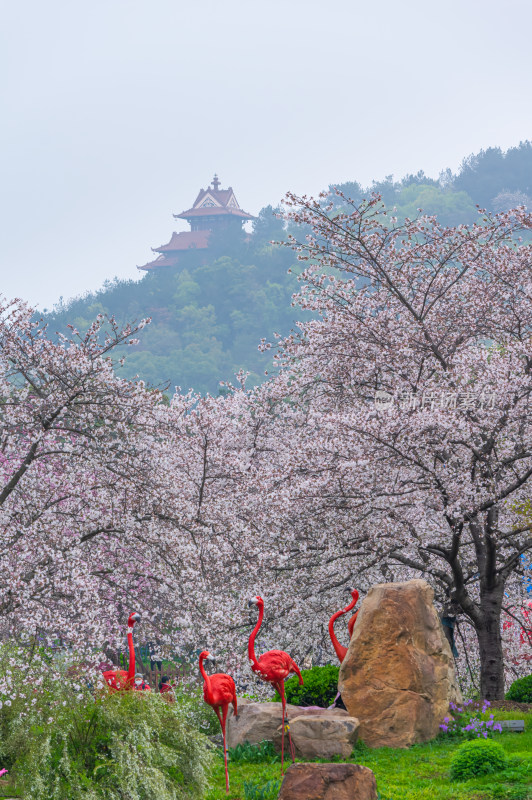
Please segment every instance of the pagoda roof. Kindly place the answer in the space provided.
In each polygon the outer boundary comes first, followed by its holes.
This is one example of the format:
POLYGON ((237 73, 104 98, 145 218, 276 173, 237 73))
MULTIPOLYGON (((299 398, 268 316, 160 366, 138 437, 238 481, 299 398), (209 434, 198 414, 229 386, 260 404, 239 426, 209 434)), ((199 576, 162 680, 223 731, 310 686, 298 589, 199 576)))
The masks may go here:
POLYGON ((178 214, 172 215, 177 219, 184 219, 188 220, 194 218, 200 217, 221 216, 233 216, 241 219, 254 220, 256 217, 239 209, 234 209, 215 207, 206 207, 208 208, 189 209, 178 214))
MULTIPOLYGON (((227 206, 234 194, 232 187, 224 190, 209 187, 207 190, 200 189, 197 197, 193 205, 193 209, 199 207, 204 199, 208 196, 215 195, 217 201, 219 201, 223 206, 227 206)), ((237 202, 237 207, 239 207, 237 202)))
POLYGON ((164 267, 176 267, 178 264, 178 259, 177 255, 172 256, 168 257, 166 254, 162 254, 154 260, 143 265, 137 265, 137 269, 142 270, 148 271, 158 269, 164 267))
POLYGON ((158 248, 152 248, 153 251, 161 254, 152 261, 136 268, 147 271, 166 267, 174 267, 178 266, 180 253, 186 251, 198 249, 207 249, 208 245, 209 230, 201 230, 201 231, 173 233, 169 243, 158 248))
POLYGON ((216 174, 210 187, 200 190, 192 208, 184 211, 179 214, 174 214, 174 218, 186 219, 188 220, 199 217, 216 216, 231 216, 243 219, 254 220, 254 216, 242 210, 239 205, 232 188, 224 189, 219 189, 220 183, 216 174))
POLYGON ((208 239, 210 232, 209 230, 198 230, 200 231, 173 232, 171 239, 168 243, 157 248, 152 248, 153 252, 166 253, 191 249, 204 249, 208 247, 208 239))

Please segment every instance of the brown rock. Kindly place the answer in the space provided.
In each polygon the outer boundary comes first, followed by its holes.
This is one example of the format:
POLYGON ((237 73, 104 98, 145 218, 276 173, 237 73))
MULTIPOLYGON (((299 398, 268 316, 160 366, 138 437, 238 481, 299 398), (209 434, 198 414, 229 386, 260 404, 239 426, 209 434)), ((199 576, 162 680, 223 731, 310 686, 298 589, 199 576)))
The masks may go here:
MULTIPOLYGON (((266 702, 258 703, 244 699, 238 698, 238 714, 236 718, 230 713, 227 719, 227 744, 229 748, 245 742, 256 744, 263 740, 274 741, 276 733, 282 722, 282 707, 281 703, 266 702)), ((286 709, 286 716, 289 722, 297 716, 314 716, 326 713, 336 717, 349 717, 348 712, 343 709, 336 709, 332 710, 309 707, 308 708, 287 704, 286 709)), ((277 737, 280 746, 280 733, 277 737)))
POLYGON ((339 708, 322 708, 311 706, 313 707, 294 707, 298 709, 298 716, 318 716, 329 715, 335 717, 349 717, 349 714, 347 710, 339 708))
MULTIPOLYGON (((290 720, 290 732, 297 756, 305 760, 313 760, 338 756, 345 759, 350 756, 357 739, 359 724, 358 719, 347 716, 340 716, 336 713, 325 710, 321 715, 307 715, 297 716, 290 720)), ((279 751, 281 743, 281 725, 274 736, 274 744, 279 751)), ((285 735, 285 749, 288 745, 288 739, 285 735)))
MULTIPOLYGON (((256 744, 264 740, 273 741, 275 733, 282 722, 282 703, 266 702, 250 702, 238 698, 238 716, 229 715, 227 719, 227 747, 233 747, 245 742, 256 744)), ((296 706, 286 704, 286 716, 289 721, 300 713, 300 709, 296 706)))
POLYGON ((433 602, 433 590, 426 581, 417 579, 403 583, 380 584, 372 587, 361 606, 346 656, 340 670, 339 689, 349 713, 360 720, 359 737, 370 747, 406 747, 417 742, 429 741, 438 734, 440 725, 448 712, 450 701, 461 702, 461 696, 455 676, 454 660, 433 602))
POLYGON ((352 764, 296 764, 290 766, 286 773, 279 793, 278 800, 377 800, 376 780, 374 774, 368 767, 352 764))

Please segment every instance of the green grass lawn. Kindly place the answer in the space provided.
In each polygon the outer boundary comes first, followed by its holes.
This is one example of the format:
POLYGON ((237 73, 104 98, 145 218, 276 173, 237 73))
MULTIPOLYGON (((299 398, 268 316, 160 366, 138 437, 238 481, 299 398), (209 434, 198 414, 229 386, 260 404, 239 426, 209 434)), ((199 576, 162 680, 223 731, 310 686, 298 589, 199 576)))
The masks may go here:
MULTIPOLYGON (((512 800, 532 800, 532 715, 514 712, 494 711, 495 719, 525 719, 526 731, 521 734, 506 732, 494 736, 501 743, 511 760, 509 767, 502 773, 464 782, 451 782, 449 778, 450 761, 454 751, 461 741, 438 740, 422 745, 416 745, 407 750, 384 748, 371 750, 362 744, 356 746, 350 762, 364 765, 373 770, 376 776, 378 793, 381 800, 491 800, 497 798, 512 800)), ((229 765, 231 786, 229 796, 230 800, 247 800, 243 782, 264 783, 280 778, 280 763, 266 764, 239 764, 229 765)), ((205 800, 222 800, 226 798, 223 759, 220 755, 213 778, 213 785, 205 800)))
MULTIPOLYGON (((532 800, 532 714, 494 710, 495 719, 524 719, 526 728, 523 734, 505 732, 494 736, 500 742, 510 758, 510 765, 504 772, 464 782, 451 782, 449 778, 450 763, 454 750, 460 745, 460 740, 437 740, 427 744, 414 746, 407 750, 384 748, 372 750, 359 743, 348 761, 369 767, 375 773, 380 800, 494 800, 498 798, 506 800, 532 800)), ((229 765, 230 779, 230 800, 269 800, 278 794, 261 795, 260 791, 252 792, 252 784, 258 789, 269 782, 280 780, 280 762, 270 763, 237 763, 229 765), (248 786, 247 795, 245 789, 246 782, 248 786)), ((223 757, 220 751, 212 777, 212 786, 204 800, 222 800, 226 799, 223 757)), ((0 797, 17 795, 15 787, 0 783, 0 797)))

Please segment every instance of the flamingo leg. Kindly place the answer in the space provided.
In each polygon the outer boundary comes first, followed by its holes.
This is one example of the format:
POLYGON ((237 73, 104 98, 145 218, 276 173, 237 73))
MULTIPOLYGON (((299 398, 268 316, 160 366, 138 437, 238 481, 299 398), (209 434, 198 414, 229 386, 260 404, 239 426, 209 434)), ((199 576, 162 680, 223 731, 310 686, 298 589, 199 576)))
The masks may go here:
MULTIPOLYGON (((285 722, 285 715, 286 703, 284 685, 284 679, 279 682, 279 692, 281 696, 282 701, 283 715, 283 732, 282 745, 284 744, 285 722)), ((292 762, 295 763, 295 749, 291 738, 290 727, 288 724, 288 733, 290 754, 292 759, 292 762)), ((282 759, 282 775, 283 773, 283 757, 282 759)))
POLYGON ((226 787, 226 793, 229 794, 229 783, 228 772, 227 759, 226 736, 226 720, 228 712, 228 705, 226 702, 223 706, 222 730, 223 736, 224 760, 225 771, 226 787))
POLYGON ((289 746, 292 760, 293 763, 295 763, 295 747, 291 739, 290 726, 288 725, 289 746))
POLYGON ((284 684, 282 680, 278 685, 281 696, 282 704, 282 727, 281 750, 281 776, 285 775, 284 774, 284 747, 285 725, 285 707, 284 688, 284 684))
POLYGON ((220 713, 219 706, 212 706, 219 720, 222 732, 223 738, 224 762, 226 782, 226 794, 229 790, 227 759, 226 738, 226 726, 225 726, 228 708, 227 704, 223 708, 223 718, 220 713))

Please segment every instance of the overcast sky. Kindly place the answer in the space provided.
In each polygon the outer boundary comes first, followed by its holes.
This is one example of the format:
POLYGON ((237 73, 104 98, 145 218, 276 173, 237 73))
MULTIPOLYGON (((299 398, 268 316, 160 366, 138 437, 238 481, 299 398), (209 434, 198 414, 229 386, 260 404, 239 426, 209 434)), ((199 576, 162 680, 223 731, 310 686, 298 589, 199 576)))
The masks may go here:
POLYGON ((532 137, 532 105, 530 101, 532 4, 527 0, 416 0, 365 2, 358 0, 270 0, 266 2, 229 0, 0 0, 0 214, 0 292, 10 297, 19 296, 42 308, 99 286, 107 277, 139 278, 136 266, 153 258, 151 248, 167 242, 173 230, 188 228, 171 217, 189 206, 217 171, 224 189, 231 184, 242 207, 253 214, 268 203, 277 204, 287 190, 314 194, 330 183, 356 179, 364 184, 391 174, 398 178, 421 169, 435 178, 446 167, 456 170, 464 156, 490 146, 510 147, 532 137))

